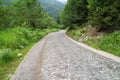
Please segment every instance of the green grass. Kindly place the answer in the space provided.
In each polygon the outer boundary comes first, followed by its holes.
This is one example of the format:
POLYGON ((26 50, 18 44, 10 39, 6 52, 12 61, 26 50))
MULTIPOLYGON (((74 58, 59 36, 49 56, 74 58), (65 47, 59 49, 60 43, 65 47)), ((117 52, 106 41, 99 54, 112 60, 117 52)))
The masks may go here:
POLYGON ((59 30, 54 28, 48 29, 33 29, 29 27, 14 27, 16 28, 12 28, 6 29, 2 31, 0 31, 0 80, 9 80, 10 75, 13 74, 17 67, 28 51, 35 43, 47 34, 51 32, 57 31, 59 30), (20 57, 18 57, 17 54, 20 53, 23 55, 20 57))
POLYGON ((22 52, 23 56, 19 58, 19 57, 14 58, 14 60, 13 60, 8 63, 2 64, 0 67, 0 80, 8 80, 10 77, 14 72, 18 66, 19 64, 22 60, 31 47, 33 46, 35 42, 30 44, 20 51, 21 54, 22 52))
MULTIPOLYGON (((83 43, 84 43, 94 48, 95 48, 108 52, 112 54, 120 57, 120 31, 115 31, 111 33, 105 33, 102 37, 101 35, 98 39, 97 35, 96 37, 90 37, 87 41, 83 41, 83 43)), ((80 32, 84 29, 82 28, 76 28, 78 29, 68 30, 67 35, 68 33, 68 37, 69 36, 78 41, 80 40, 78 39, 80 39, 82 34, 84 34, 84 31, 82 32, 80 32)), ((85 31, 86 34, 88 32, 86 31, 85 31)))
MULTIPOLYGON (((114 54, 115 55, 120 57, 120 50, 119 52, 120 48, 120 31, 116 31, 112 33, 104 36, 98 39, 98 43, 96 44, 97 48, 103 50, 114 54)), ((92 42, 92 44, 93 44, 93 43, 92 42)))
POLYGON ((0 47, 1 45, 0 49, 2 47, 11 47, 13 46, 10 46, 14 44, 16 40, 15 36, 16 34, 13 29, 8 29, 4 31, 1 31, 0 34, 0 47))

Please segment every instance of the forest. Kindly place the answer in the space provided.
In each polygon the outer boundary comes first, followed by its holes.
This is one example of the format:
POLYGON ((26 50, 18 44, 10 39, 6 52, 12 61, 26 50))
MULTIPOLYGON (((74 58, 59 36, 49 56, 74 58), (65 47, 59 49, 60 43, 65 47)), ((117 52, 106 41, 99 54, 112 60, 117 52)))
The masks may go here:
POLYGON ((67 31, 67 35, 78 41, 82 42, 88 45, 101 50, 106 51, 113 54, 117 56, 120 56, 120 4, 120 0, 72 0, 68 0, 65 6, 59 2, 57 1, 59 8, 56 8, 55 5, 50 6, 49 1, 45 0, 0 0, 0 80, 9 80, 9 79, 12 73, 13 74, 17 67, 28 51, 33 45, 47 34, 51 32, 53 32, 57 31, 61 29, 66 29, 67 31), (46 5, 40 1, 46 1, 48 5, 46 5))

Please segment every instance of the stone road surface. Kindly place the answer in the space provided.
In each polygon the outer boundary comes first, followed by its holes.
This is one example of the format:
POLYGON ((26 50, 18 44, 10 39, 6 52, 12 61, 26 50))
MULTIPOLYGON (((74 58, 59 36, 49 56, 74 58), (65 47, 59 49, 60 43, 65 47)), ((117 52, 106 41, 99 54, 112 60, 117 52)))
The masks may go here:
POLYGON ((41 40, 29 51, 24 60, 23 60, 13 76, 12 75, 11 80, 120 80, 120 63, 118 62, 113 61, 113 60, 102 56, 93 52, 78 45, 74 43, 70 40, 64 35, 65 33, 64 31, 60 31, 58 32, 52 33, 48 35, 41 40))

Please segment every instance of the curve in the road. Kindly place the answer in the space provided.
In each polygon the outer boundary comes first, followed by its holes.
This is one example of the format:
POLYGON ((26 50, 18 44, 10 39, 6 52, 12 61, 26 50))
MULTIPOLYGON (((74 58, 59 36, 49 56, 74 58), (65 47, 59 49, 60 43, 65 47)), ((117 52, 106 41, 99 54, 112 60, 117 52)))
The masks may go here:
POLYGON ((96 52, 84 47, 77 44, 73 41, 69 39, 65 36, 65 31, 60 31, 58 32, 52 33, 48 35, 41 40, 37 43, 34 46, 28 53, 25 58, 20 65, 13 76, 12 75, 11 80, 120 80, 120 64, 119 60, 117 61, 111 58, 108 58, 100 54, 96 54, 96 52))

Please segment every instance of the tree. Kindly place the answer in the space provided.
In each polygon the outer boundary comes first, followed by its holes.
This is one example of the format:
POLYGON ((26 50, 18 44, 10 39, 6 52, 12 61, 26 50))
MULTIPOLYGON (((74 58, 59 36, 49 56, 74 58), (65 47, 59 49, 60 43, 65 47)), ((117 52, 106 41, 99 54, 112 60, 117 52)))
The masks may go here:
POLYGON ((87 20, 88 12, 87 5, 87 3, 88 5, 87 0, 68 0, 67 4, 65 6, 64 10, 62 11, 60 19, 61 23, 65 25, 66 26, 80 25, 86 22, 87 20))
POLYGON ((120 0, 88 0, 89 6, 88 4, 89 13, 89 17, 88 18, 90 23, 93 27, 108 28, 114 28, 120 26, 120 4, 119 6, 120 0))
POLYGON ((41 6, 39 2, 36 1, 38 0, 21 0, 23 1, 19 0, 14 4, 14 8, 12 9, 14 9, 15 21, 14 23, 20 25, 24 24, 25 23, 30 26, 33 27, 40 27, 40 25, 39 24, 42 18, 43 14, 41 6))
POLYGON ((40 4, 37 0, 12 0, 12 2, 8 5, 1 4, 3 3, 1 1, 0 12, 0 28, 13 27, 18 26, 22 26, 22 27, 26 26, 36 28, 47 28, 49 26, 53 26, 53 27, 57 25, 54 19, 50 17, 42 11, 42 8, 40 4))
POLYGON ((4 2, 5 4, 5 0, 0 0, 0 4, 1 6, 4 2))
POLYGON ((44 13, 43 18, 41 20, 41 24, 40 22, 41 28, 45 28, 48 27, 46 28, 51 27, 56 27, 57 25, 57 24, 54 19, 53 17, 47 16, 49 15, 44 13))
POLYGON ((11 11, 10 6, 5 6, 5 0, 1 0, 0 3, 0 28, 3 28, 10 27, 11 23, 11 11))

